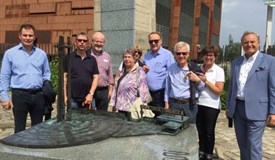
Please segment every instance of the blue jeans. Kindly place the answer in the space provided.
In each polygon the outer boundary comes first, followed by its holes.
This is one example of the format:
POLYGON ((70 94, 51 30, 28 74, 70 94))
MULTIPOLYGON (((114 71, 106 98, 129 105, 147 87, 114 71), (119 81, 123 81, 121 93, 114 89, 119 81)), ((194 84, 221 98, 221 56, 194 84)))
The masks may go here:
POLYGON ((184 111, 184 115, 190 118, 190 122, 192 123, 196 123, 196 115, 198 110, 197 105, 191 106, 190 107, 190 103, 186 102, 188 103, 174 103, 173 101, 169 101, 170 110, 171 109, 182 110, 184 111))

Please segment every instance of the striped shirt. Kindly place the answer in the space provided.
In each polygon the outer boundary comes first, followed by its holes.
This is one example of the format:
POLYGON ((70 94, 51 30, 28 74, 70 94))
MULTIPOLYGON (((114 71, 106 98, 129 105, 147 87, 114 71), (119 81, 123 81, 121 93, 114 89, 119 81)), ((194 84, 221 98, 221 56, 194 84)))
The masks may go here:
POLYGON ((97 61, 99 72, 99 80, 98 87, 106 87, 114 84, 114 80, 112 68, 111 57, 108 53, 104 51, 101 53, 94 53, 91 49, 91 55, 95 57, 97 61))

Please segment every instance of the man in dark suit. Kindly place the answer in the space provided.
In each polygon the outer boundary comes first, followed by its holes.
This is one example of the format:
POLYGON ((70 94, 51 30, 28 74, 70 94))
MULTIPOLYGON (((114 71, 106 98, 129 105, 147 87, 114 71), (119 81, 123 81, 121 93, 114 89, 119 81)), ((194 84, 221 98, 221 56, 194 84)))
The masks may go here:
POLYGON ((275 58, 269 55, 264 54, 259 51, 260 40, 256 33, 246 31, 243 35, 241 39, 242 46, 245 54, 232 62, 231 69, 231 74, 228 95, 227 106, 227 110, 226 114, 228 118, 233 118, 238 145, 240 150, 241 160, 262 160, 262 137, 267 120, 274 125, 275 123, 275 58))

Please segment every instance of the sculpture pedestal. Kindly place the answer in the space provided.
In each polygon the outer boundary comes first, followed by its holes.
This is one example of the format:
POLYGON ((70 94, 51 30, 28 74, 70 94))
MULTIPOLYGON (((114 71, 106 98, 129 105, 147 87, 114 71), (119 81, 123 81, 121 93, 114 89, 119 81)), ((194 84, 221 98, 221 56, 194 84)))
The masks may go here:
POLYGON ((55 119, 47 121, 23 131, 5 138, 0 141, 4 144, 0 144, 0 157, 6 157, 3 159, 16 160, 24 160, 24 158, 30 160, 39 158, 47 160, 54 159, 79 160, 102 159, 106 160, 111 159, 148 159, 152 160, 167 159, 198 159, 198 152, 197 133, 195 125, 191 124, 189 127, 175 135, 163 134, 160 131, 162 127, 148 122, 130 122, 107 116, 106 119, 96 115, 84 115, 82 114, 72 118, 72 122, 59 124, 55 124, 55 119), (90 131, 81 132, 81 129, 91 125, 90 131), (45 131, 43 129, 48 131, 48 137, 41 136, 42 132, 46 135, 45 131), (106 122, 98 126, 99 120, 102 121, 106 120, 106 122), (75 123, 80 124, 80 126, 75 125, 75 123), (111 126, 118 124, 120 126, 111 126), (46 140, 52 141, 47 143, 46 140), (60 131, 56 131, 58 127, 60 131), (52 127, 56 130, 51 130, 52 127), (109 123, 110 126, 105 125, 109 123))

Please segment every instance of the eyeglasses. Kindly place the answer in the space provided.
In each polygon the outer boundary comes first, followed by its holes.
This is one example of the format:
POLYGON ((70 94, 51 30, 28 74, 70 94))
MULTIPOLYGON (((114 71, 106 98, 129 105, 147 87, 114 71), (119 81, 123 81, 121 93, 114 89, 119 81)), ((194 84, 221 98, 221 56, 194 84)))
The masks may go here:
POLYGON ((134 53, 139 55, 142 54, 140 51, 134 51, 134 53))
POLYGON ((85 39, 77 39, 78 42, 82 42, 82 41, 86 43, 87 42, 89 41, 85 39))
POLYGON ((151 44, 153 44, 153 41, 156 45, 160 40, 160 39, 156 40, 149 40, 148 42, 151 44))
POLYGON ((189 52, 176 52, 176 55, 178 56, 182 55, 185 56, 189 54, 189 52))
POLYGON ((208 55, 209 54, 203 56, 208 57, 214 57, 216 55, 212 55, 210 54, 208 55))

